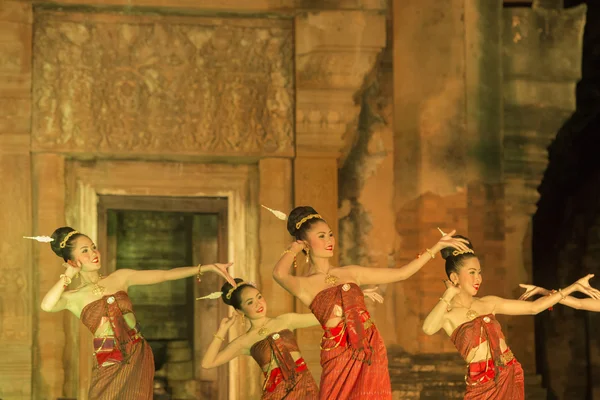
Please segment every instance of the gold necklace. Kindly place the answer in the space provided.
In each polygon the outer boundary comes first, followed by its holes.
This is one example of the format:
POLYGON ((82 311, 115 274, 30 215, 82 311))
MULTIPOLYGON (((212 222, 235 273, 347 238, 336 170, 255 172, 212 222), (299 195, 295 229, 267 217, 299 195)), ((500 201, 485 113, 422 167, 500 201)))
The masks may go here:
POLYGON ((94 285, 92 291, 93 294, 96 295, 101 295, 104 293, 105 289, 106 288, 102 286, 97 283, 103 278, 102 274, 99 274, 99 277, 97 281, 95 282, 89 282, 85 283, 83 287, 90 286, 88 285, 92 284, 94 285))
POLYGON ((271 319, 267 319, 265 322, 258 331, 259 336, 264 336, 267 332, 266 328, 265 327, 270 320, 271 319))
POLYGON ((330 286, 334 286, 337 282, 339 278, 330 274, 329 271, 326 273, 325 274, 325 283, 330 286))
POLYGON ((479 316, 479 315, 476 311, 471 309, 472 306, 475 301, 474 300, 471 304, 471 306, 467 307, 461 303, 459 301, 455 300, 455 303, 457 303, 460 309, 461 308, 467 308, 466 317, 469 321, 473 320, 479 316))

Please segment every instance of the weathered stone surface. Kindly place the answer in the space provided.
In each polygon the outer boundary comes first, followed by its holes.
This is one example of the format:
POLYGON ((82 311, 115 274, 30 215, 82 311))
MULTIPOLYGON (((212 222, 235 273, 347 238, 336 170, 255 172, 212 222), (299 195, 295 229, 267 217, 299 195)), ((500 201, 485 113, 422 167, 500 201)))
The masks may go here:
MULTIPOLYGON (((457 354, 427 354, 411 355, 396 347, 388 348, 389 367, 393 393, 400 399, 419 400, 464 399, 466 364, 457 354)), ((541 388, 541 380, 539 376, 533 375, 525 375, 525 400, 545 400, 547 396, 547 390, 541 388)))
MULTIPOLYGON (((323 0, 319 1, 309 0, 254 0, 250 1, 240 0, 208 0, 200 2, 193 0, 170 0, 167 9, 188 12, 227 13, 256 15, 258 13, 263 14, 267 13, 285 16, 291 16, 303 12, 314 12, 326 10, 360 10, 385 11, 388 7, 388 2, 384 0, 323 0)), ((165 0, 61 0, 57 1, 37 0, 24 0, 24 2, 33 2, 37 4, 64 5, 79 5, 121 7, 127 10, 140 8, 144 9, 159 10, 165 8, 165 0)))
POLYGON ((39 301, 31 294, 36 292, 37 279, 32 267, 34 244, 21 238, 32 234, 32 172, 29 148, 30 135, 31 103, 29 96, 31 89, 31 5, 15 1, 2 1, 0 5, 0 183, 0 224, 5 230, 0 240, 0 327, 0 399, 27 399, 32 397, 32 381, 35 373, 33 344, 35 339, 35 333, 40 327, 34 317, 39 301))
POLYGON ((110 153, 244 155, 292 155, 292 139, 294 102, 293 91, 293 52, 291 22, 271 19, 232 19, 177 17, 124 16, 104 14, 84 14, 42 11, 36 13, 33 99, 36 105, 33 116, 33 145, 36 150, 110 153))
MULTIPOLYGON (((510 281, 515 282, 514 298, 521 293, 516 288, 516 283, 533 281, 531 258, 531 218, 536 209, 539 196, 536 190, 540 183, 548 162, 547 148, 557 131, 575 108, 575 84, 581 75, 582 38, 585 19, 585 7, 562 10, 536 7, 532 8, 508 8, 503 11, 504 122, 504 162, 506 209, 506 259, 510 281)), ((534 371, 534 321, 530 318, 514 318, 507 321, 506 330, 512 348, 522 361, 526 371, 534 371)))

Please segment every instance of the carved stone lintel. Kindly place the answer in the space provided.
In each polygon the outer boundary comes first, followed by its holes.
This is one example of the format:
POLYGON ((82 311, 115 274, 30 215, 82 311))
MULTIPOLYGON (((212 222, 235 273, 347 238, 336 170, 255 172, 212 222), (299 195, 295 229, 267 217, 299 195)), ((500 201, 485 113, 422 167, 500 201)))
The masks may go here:
POLYGON ((34 89, 33 144, 35 150, 116 154, 124 153, 210 155, 291 156, 293 152, 293 37, 291 21, 259 19, 226 19, 220 18, 98 15, 41 11, 37 15, 35 29, 34 89))
POLYGON ((297 97, 296 130, 296 149, 297 155, 305 156, 309 155, 326 156, 336 158, 341 156, 341 150, 344 146, 344 136, 347 130, 349 122, 355 119, 360 111, 360 107, 354 103, 352 90, 325 90, 298 90, 297 97))
POLYGON ((298 155, 314 155, 344 159, 344 150, 351 148, 348 144, 353 142, 360 108, 355 96, 362 88, 366 77, 375 67, 381 50, 385 47, 386 29, 385 16, 375 13, 351 11, 347 12, 326 12, 306 14, 296 18, 296 76, 297 98, 296 125, 296 147, 298 155))

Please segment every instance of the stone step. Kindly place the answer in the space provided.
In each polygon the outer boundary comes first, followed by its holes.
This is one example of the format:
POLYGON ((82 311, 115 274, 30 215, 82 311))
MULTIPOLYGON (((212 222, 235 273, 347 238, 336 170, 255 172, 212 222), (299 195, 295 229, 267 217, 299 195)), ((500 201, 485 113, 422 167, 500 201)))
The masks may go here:
MULTIPOLYGON (((394 399, 415 400, 461 399, 464 397, 465 385, 464 377, 466 370, 465 362, 456 354, 425 354, 411 355, 399 349, 388 349, 389 369, 394 399)), ((541 376, 526 374, 525 379, 525 385, 526 400, 547 400, 547 391, 541 385, 541 376)))

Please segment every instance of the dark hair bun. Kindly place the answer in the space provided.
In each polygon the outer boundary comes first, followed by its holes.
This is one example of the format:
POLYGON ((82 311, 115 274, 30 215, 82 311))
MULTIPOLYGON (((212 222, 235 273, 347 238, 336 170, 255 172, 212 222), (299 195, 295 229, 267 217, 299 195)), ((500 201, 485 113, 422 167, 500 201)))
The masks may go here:
POLYGON ((249 287, 255 288, 254 286, 248 283, 245 283, 239 286, 240 283, 244 282, 243 279, 235 278, 235 282, 239 285, 232 291, 230 298, 228 300, 227 295, 233 287, 229 282, 225 282, 221 288, 222 295, 220 296, 225 304, 232 306, 237 309, 241 309, 242 298, 241 297, 244 288, 249 287))
POLYGON ((53 240, 50 244, 53 252, 58 256, 66 260, 70 258, 71 253, 69 247, 71 246, 73 241, 82 234, 75 234, 70 236, 65 248, 61 248, 60 245, 68 234, 76 230, 70 227, 60 227, 53 232, 51 236, 53 240))
POLYGON ((305 223, 307 228, 313 222, 321 220, 316 218, 305 222, 298 230, 295 225, 304 218, 312 214, 318 214, 318 212, 313 208, 309 206, 300 206, 295 208, 290 212, 287 223, 287 229, 290 234, 298 239, 302 239, 299 231, 305 231, 305 223))
MULTIPOLYGON (((444 248, 440 251, 442 258, 446 260, 451 257, 459 257, 453 255, 453 252, 457 250, 456 248, 451 247, 448 247, 444 248)), ((462 239, 466 240, 467 241, 466 245, 472 250, 474 250, 472 244, 468 238, 461 235, 454 235, 453 238, 462 239)))

